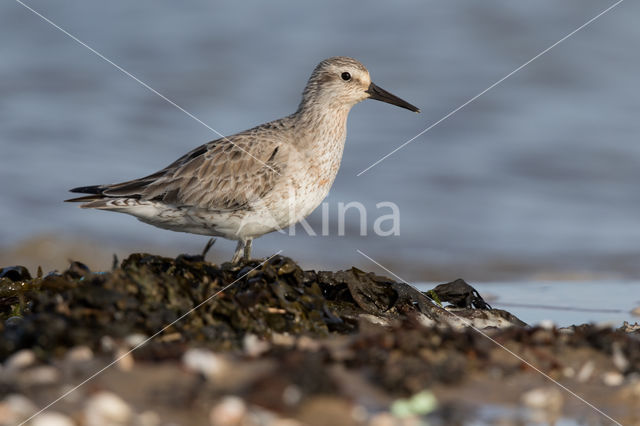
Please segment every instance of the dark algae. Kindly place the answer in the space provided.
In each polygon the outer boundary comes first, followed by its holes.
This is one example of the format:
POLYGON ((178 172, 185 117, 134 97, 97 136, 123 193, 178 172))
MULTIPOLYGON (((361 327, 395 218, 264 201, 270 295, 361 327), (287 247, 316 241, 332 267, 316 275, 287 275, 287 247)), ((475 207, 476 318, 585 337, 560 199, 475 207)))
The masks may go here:
POLYGON ((165 333, 179 333, 180 341, 220 349, 240 348, 244 335, 249 333, 265 338, 276 332, 325 338, 332 333, 356 333, 362 314, 388 321, 403 318, 413 314, 435 321, 450 315, 412 287, 355 268, 337 272, 304 271, 288 257, 275 256, 263 264, 256 260, 242 264, 225 263, 219 266, 184 256, 174 259, 144 254, 133 254, 110 272, 92 272, 81 262, 72 262, 67 271, 34 278, 22 267, 3 268, 0 284, 0 308, 2 322, 0 354, 3 358, 21 348, 32 348, 41 353, 54 352, 79 344, 96 347, 101 336, 123 337, 132 333, 140 333, 150 336, 180 318, 165 333))
MULTIPOLYGON (((477 420, 485 404, 523 404, 521 396, 530 390, 554 397, 554 385, 531 366, 560 381, 617 416, 632 415, 640 396, 640 329, 628 324, 618 330, 588 324, 562 329, 529 326, 508 312, 491 308, 471 285, 459 279, 424 293, 407 284, 354 268, 342 271, 305 271, 291 259, 281 256, 235 264, 214 264, 203 261, 201 256, 179 256, 175 259, 145 254, 132 254, 108 272, 94 272, 79 262, 71 262, 67 271, 33 275, 18 265, 0 269, 0 355, 5 373, 0 380, 0 410, 14 394, 28 395, 41 406, 61 395, 67 387, 81 382, 148 337, 154 337, 134 351, 126 364, 118 363, 84 387, 79 402, 60 406, 74 418, 86 417, 92 392, 109 389, 141 413, 150 407, 175 422, 183 424, 217 424, 217 412, 223 412, 230 395, 241 400, 250 416, 279 416, 296 419, 305 424, 364 424, 377 416, 426 416, 433 424, 463 424, 477 420), (34 384, 34 376, 52 367, 62 379, 59 386, 34 384), (616 392, 591 392, 604 381, 619 383, 616 392), (32 367, 15 367, 15 358, 36 358, 32 367), (355 408, 365 413, 362 421, 352 418, 355 408)), ((566 395, 564 413, 597 420, 598 414, 566 395)))

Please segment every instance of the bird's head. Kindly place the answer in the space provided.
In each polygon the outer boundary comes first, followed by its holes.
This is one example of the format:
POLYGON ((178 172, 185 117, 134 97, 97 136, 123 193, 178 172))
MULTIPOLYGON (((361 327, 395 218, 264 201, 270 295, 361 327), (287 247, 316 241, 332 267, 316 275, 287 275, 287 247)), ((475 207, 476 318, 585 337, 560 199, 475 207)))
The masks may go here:
POLYGON ((301 107, 320 105, 323 107, 350 108, 357 103, 367 99, 374 99, 401 107, 416 112, 421 112, 418 108, 372 83, 369 73, 365 66, 355 59, 347 57, 333 57, 324 60, 317 65, 312 74, 304 91, 301 107))

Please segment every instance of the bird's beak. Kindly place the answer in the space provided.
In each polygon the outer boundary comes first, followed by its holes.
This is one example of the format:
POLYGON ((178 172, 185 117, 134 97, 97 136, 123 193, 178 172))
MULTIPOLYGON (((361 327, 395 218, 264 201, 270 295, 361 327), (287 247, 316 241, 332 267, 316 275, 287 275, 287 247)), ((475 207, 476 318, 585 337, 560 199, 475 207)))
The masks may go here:
POLYGON ((384 102, 404 108, 409 110, 415 112, 419 113, 421 111, 418 108, 412 105, 398 97, 377 86, 374 83, 370 83, 369 87, 366 91, 369 95, 370 99, 378 100, 384 102))

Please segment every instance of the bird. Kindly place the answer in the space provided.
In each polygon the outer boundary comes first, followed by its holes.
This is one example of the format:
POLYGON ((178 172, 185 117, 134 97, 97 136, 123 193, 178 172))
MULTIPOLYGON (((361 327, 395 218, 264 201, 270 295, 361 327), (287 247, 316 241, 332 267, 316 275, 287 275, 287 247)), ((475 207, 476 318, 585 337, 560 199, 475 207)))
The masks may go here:
POLYGON ((237 245, 231 262, 236 263, 250 259, 253 239, 274 231, 284 229, 308 216, 328 194, 339 169, 346 139, 347 117, 353 106, 367 99, 377 100, 419 113, 418 108, 374 84, 366 67, 355 58, 336 56, 321 61, 314 69, 305 87, 297 110, 292 114, 232 135, 214 140, 195 148, 161 170, 144 177, 119 183, 77 187, 69 191, 86 195, 64 201, 82 203, 79 207, 127 213, 144 222, 164 229, 236 240, 237 245))

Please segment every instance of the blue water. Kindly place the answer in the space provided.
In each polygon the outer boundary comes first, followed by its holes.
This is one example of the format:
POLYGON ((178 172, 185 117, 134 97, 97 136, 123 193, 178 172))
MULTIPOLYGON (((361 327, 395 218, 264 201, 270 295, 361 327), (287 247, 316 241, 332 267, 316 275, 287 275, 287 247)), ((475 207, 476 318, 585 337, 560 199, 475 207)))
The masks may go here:
MULTIPOLYGON (((423 109, 420 115, 369 100, 355 107, 350 117, 348 139, 341 170, 329 197, 332 235, 337 231, 337 202, 360 201, 369 207, 369 230, 376 217, 375 203, 393 200, 401 210, 401 234, 390 238, 359 237, 356 217, 349 217, 347 237, 266 236, 256 242, 256 255, 264 256, 281 249, 303 262, 333 270, 355 264, 368 270, 372 265, 355 252, 358 248, 382 262, 392 262, 412 279, 429 280, 421 271, 470 265, 490 278, 498 275, 505 264, 521 268, 512 275, 525 277, 551 269, 565 272, 582 271, 634 278, 640 274, 640 143, 640 89, 639 2, 625 2, 360 177, 356 174, 612 4, 601 0, 482 1, 373 3, 334 1, 309 3, 269 2, 69 1, 31 0, 31 6, 222 133, 229 134, 294 111, 308 75, 319 60, 332 55, 352 55, 367 65, 376 83, 423 109)), ((48 233, 125 245, 170 247, 177 253, 198 251, 206 239, 152 228, 124 215, 83 211, 61 202, 70 187, 136 178, 161 168, 188 150, 217 136, 18 4, 10 1, 0 3, 0 247, 9 247, 37 234, 48 233)), ((234 243, 218 242, 213 259, 229 259, 234 243)), ((309 222, 318 227, 320 215, 315 211, 309 222)))

